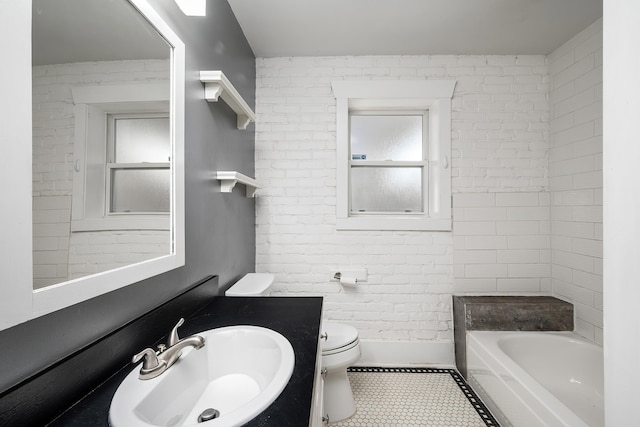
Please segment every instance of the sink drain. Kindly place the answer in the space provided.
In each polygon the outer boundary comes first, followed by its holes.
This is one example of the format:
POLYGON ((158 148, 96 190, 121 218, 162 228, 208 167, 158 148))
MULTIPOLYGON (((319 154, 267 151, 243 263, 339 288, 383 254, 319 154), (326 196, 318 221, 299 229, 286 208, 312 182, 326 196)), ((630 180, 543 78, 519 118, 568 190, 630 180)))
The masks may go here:
POLYGON ((208 421, 219 417, 221 413, 217 410, 213 408, 208 408, 201 413, 198 418, 198 423, 200 423, 208 421))

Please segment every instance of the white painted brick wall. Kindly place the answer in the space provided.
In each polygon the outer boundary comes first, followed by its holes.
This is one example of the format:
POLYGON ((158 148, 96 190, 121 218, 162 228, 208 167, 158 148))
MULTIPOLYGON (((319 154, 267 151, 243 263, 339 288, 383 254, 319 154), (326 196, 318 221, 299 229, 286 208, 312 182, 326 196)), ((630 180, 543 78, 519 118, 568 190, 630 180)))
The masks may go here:
POLYGON ((120 231, 75 232, 71 234, 69 249, 68 279, 76 278, 109 270, 154 258, 169 253, 170 239, 168 232, 161 230, 128 230, 120 231))
MULTIPOLYGON (((80 238, 76 232, 72 238, 70 231, 71 201, 73 177, 74 118, 71 88, 75 86, 88 86, 166 81, 168 66, 167 60, 92 62, 33 67, 33 201, 34 287, 41 287, 67 280, 83 273, 93 273, 107 270, 113 267, 152 258, 168 252, 168 239, 164 231, 163 247, 159 249, 157 241, 150 241, 145 245, 133 247, 130 243, 115 242, 115 233, 113 246, 100 248, 101 256, 91 260, 78 255, 88 251, 87 247, 91 239, 80 238), (122 253, 134 251, 129 261, 122 259, 122 253)), ((100 232, 104 236, 112 232, 100 232)))
POLYGON ((602 265, 602 18, 574 37, 549 56, 550 92, 550 158, 552 282, 553 294, 574 304, 576 311, 576 330, 582 335, 598 343, 602 344, 602 310, 603 306, 602 265))
POLYGON ((257 59, 256 123, 256 176, 263 186, 256 201, 257 246, 256 271, 276 274, 275 293, 325 296, 325 317, 355 325, 364 340, 450 342, 452 338, 451 299, 452 292, 549 292, 549 200, 546 194, 549 186, 548 147, 548 70, 545 56, 437 56, 390 56, 295 58, 261 58, 257 59), (454 232, 339 231, 335 230, 336 172, 335 100, 330 88, 331 81, 345 79, 427 79, 432 78, 455 78, 457 83, 452 104, 452 181, 454 196, 454 232), (334 271, 366 267, 369 280, 349 289, 330 280, 334 271))

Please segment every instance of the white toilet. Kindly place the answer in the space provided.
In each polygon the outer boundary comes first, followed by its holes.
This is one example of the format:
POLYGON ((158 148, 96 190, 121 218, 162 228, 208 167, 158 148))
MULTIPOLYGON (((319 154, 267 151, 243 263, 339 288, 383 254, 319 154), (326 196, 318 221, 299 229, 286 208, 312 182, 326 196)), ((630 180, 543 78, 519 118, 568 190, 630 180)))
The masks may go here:
MULTIPOLYGON (((327 370, 324 382, 324 413, 328 415, 330 422, 338 421, 352 416, 356 410, 355 402, 347 374, 347 368, 355 363, 360 359, 361 353, 357 330, 351 326, 337 323, 323 322, 322 327, 322 368, 327 370)), ((274 275, 267 273, 249 273, 233 285, 225 292, 225 296, 268 296, 270 288, 274 281, 274 275)))

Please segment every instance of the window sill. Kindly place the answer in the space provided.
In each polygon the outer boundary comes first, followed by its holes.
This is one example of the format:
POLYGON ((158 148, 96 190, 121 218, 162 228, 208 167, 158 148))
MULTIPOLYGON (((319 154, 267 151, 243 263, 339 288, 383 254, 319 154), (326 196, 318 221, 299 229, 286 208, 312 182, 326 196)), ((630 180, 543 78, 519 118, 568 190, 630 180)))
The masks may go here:
POLYGON ((168 215, 133 215, 129 216, 124 216, 96 218, 76 220, 71 221, 71 232, 107 231, 122 230, 170 230, 171 221, 168 215))
POLYGON ((337 230, 383 230, 406 231, 452 231, 452 222, 450 218, 412 218, 402 217, 386 216, 384 217, 359 217, 337 218, 336 223, 337 230))

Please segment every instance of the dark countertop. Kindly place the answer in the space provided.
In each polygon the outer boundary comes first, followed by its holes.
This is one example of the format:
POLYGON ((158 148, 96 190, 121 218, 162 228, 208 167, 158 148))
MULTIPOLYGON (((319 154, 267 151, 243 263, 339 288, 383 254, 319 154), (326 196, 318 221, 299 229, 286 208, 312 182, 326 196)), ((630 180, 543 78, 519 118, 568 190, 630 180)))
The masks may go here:
MULTIPOLYGON (((209 329, 235 325, 250 325, 266 327, 278 332, 289 340, 294 350, 295 358, 295 366, 290 381, 275 402, 258 416, 245 425, 246 427, 285 426, 297 427, 308 426, 311 413, 315 368, 317 363, 316 358, 322 308, 322 297, 218 297, 188 318, 179 330, 182 337, 209 329)), ((126 375, 133 369, 133 365, 129 364, 106 381, 48 425, 53 427, 86 426, 108 426, 108 413, 111 400, 117 388, 126 375)))

